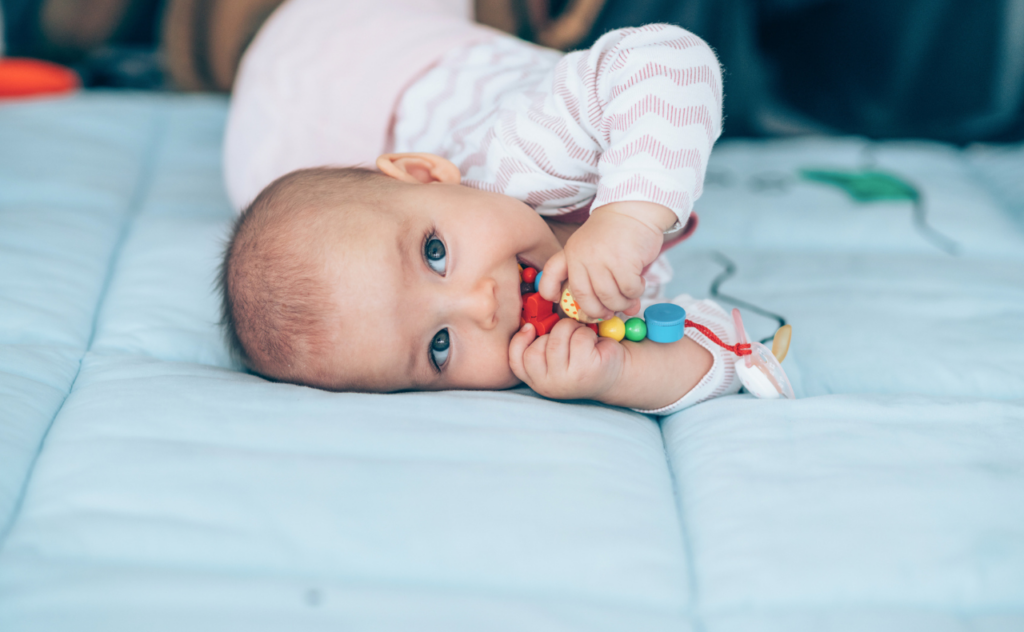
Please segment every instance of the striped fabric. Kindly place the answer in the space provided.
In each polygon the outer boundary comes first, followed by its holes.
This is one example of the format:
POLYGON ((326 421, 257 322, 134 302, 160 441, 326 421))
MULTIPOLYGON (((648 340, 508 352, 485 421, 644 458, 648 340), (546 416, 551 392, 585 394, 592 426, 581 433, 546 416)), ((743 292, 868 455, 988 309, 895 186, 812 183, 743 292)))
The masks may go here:
POLYGON ((398 106, 389 146, 395 152, 431 152, 446 157, 460 168, 464 185, 517 197, 544 215, 584 219, 587 211, 617 201, 634 200, 660 203, 673 210, 684 225, 701 190, 709 153, 721 130, 722 93, 720 68, 713 52, 700 38, 678 27, 658 24, 614 31, 600 38, 591 49, 564 54, 503 36, 452 50, 405 91, 398 106))

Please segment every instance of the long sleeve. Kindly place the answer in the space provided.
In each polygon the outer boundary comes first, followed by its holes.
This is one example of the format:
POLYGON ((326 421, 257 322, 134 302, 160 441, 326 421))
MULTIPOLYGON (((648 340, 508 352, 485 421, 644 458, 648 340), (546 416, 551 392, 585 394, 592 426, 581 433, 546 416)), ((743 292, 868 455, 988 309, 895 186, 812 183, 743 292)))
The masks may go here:
POLYGON ((692 34, 677 27, 654 25, 610 33, 597 42, 589 53, 565 60, 575 67, 567 67, 555 88, 556 97, 567 110, 578 108, 577 122, 599 144, 598 185, 592 209, 614 202, 628 200, 656 202, 670 208, 684 224, 695 200, 701 195, 706 165, 713 145, 721 133, 721 76, 718 62, 708 45, 692 34))
POLYGON ((703 40, 677 26, 651 25, 614 31, 604 36, 590 49, 562 55, 507 37, 452 53, 406 92, 399 107, 394 138, 396 151, 429 151, 448 157, 461 169, 464 185, 517 197, 547 216, 560 215, 623 200, 651 201, 670 207, 684 224, 701 189, 708 157, 721 129, 721 72, 714 53, 703 40))

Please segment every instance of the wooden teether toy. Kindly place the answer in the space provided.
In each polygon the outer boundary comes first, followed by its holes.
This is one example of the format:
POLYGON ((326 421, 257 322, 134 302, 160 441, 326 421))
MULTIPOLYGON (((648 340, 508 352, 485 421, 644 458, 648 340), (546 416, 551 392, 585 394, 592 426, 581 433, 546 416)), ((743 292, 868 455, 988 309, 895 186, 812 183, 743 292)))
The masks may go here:
POLYGON ((567 284, 566 284, 563 290, 560 301, 560 306, 566 315, 573 319, 585 324, 596 323, 600 323, 602 319, 593 319, 589 317, 581 310, 579 305, 575 300, 567 284))
MULTIPOLYGON (((603 321, 587 317, 573 297, 567 283, 563 287, 559 305, 567 316, 585 324, 602 337, 640 342, 646 338, 652 341, 665 344, 677 342, 684 336, 684 328, 689 327, 700 332, 710 341, 733 353, 736 357, 734 365, 737 374, 747 391, 759 398, 795 398, 792 387, 780 364, 787 354, 792 334, 791 325, 784 325, 776 332, 771 351, 759 342, 747 342, 739 309, 732 312, 738 342, 732 345, 725 344, 709 327, 687 319, 685 309, 673 303, 661 303, 652 305, 645 310, 643 318, 634 317, 624 321, 617 316, 603 321)), ((549 333, 560 317, 553 310, 553 303, 542 298, 538 292, 523 294, 524 300, 521 324, 532 323, 536 327, 538 336, 549 333)), ((524 293, 532 280, 535 290, 539 285, 541 274, 532 268, 524 268, 521 277, 524 293)))

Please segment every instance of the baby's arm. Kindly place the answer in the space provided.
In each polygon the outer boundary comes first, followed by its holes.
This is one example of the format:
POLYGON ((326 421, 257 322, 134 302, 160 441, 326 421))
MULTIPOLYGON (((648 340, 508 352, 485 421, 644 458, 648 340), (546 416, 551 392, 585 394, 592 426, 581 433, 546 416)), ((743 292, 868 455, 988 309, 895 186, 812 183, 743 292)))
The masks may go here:
POLYGON ((560 295, 562 282, 568 278, 575 298, 585 314, 593 318, 608 319, 618 311, 634 316, 640 308, 639 298, 645 290, 642 270, 657 257, 663 243, 663 226, 671 225, 676 217, 668 208, 654 203, 638 201, 621 201, 602 206, 565 242, 564 249, 547 261, 539 290, 546 299, 556 301, 560 295))
POLYGON ((607 318, 612 312, 635 308, 643 287, 639 272, 660 253, 662 231, 686 224, 693 202, 701 193, 706 161, 721 129, 721 92, 720 71, 714 53, 702 40, 679 27, 652 25, 640 28, 615 31, 601 38, 590 50, 566 55, 556 70, 551 110, 570 113, 593 148, 596 187, 589 224, 604 214, 610 218, 591 230, 581 230, 545 271, 540 293, 552 301, 567 276, 577 300, 588 315, 607 318), (638 222, 647 228, 640 245, 629 249, 606 245, 619 232, 638 222))
POLYGON ((642 410, 657 410, 670 406, 692 390, 712 368, 713 357, 706 349, 690 338, 684 337, 677 342, 665 344, 622 341, 625 353, 625 363, 620 377, 609 391, 597 399, 603 403, 642 410))
POLYGON ((516 376, 541 395, 555 399, 591 399, 614 405, 643 410, 662 409, 678 401, 692 389, 712 368, 713 356, 696 342, 687 337, 670 344, 620 342, 607 338, 599 338, 588 328, 570 319, 562 319, 551 333, 538 339, 532 325, 527 325, 512 338, 509 351, 511 367, 516 376))

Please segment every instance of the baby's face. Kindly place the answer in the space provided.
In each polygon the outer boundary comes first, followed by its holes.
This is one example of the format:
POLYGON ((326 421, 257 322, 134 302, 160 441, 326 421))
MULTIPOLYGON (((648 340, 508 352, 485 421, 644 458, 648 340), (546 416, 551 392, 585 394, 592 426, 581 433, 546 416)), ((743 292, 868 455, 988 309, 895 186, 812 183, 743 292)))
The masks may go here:
POLYGON ((384 210, 365 213, 357 229, 351 230, 330 249, 325 271, 335 288, 336 325, 318 361, 319 385, 330 388, 378 391, 458 389, 503 389, 519 383, 509 368, 508 345, 519 328, 521 309, 519 263, 540 269, 561 247, 543 219, 532 209, 514 198, 451 184, 403 184, 387 196, 384 210))

